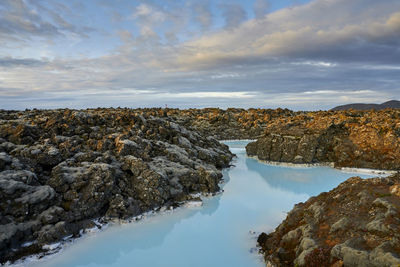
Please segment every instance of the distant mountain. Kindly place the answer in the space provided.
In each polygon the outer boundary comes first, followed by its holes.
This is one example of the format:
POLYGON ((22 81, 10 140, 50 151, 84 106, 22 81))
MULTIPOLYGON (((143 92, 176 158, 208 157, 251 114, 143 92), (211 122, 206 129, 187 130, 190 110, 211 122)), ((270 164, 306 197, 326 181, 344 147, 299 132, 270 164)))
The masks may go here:
POLYGON ((400 108, 400 101, 394 100, 390 100, 392 101, 388 101, 381 104, 374 104, 356 103, 344 105, 342 105, 332 108, 331 110, 335 111, 342 110, 354 109, 355 110, 371 110, 369 109, 381 110, 387 108, 400 108))

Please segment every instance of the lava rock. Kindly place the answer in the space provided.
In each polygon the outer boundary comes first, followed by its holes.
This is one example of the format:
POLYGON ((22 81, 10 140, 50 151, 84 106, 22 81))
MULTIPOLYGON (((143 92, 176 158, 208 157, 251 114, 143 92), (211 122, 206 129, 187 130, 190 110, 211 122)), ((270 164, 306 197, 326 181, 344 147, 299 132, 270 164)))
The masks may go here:
POLYGON ((387 178, 378 178, 362 179, 358 177, 350 178, 328 193, 321 193, 318 197, 313 197, 304 203, 297 204, 284 221, 271 234, 262 233, 257 239, 267 263, 271 266, 387 266, 398 266, 400 262, 400 196, 390 193, 393 187, 400 185, 400 175, 396 174, 387 178), (365 192, 368 192, 369 198, 364 197, 365 192))

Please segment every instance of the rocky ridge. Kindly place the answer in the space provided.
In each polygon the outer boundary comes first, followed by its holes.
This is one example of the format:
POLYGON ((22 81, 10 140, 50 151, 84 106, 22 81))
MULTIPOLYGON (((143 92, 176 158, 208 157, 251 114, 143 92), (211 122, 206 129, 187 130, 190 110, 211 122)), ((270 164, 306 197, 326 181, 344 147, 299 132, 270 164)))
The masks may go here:
POLYGON ((400 266, 400 174, 384 178, 362 179, 358 177, 350 178, 331 191, 311 198, 307 202, 297 204, 288 214, 286 219, 270 234, 262 233, 257 239, 265 258, 267 266, 306 266, 310 267, 329 266, 360 266, 371 267, 400 266))
POLYGON ((289 117, 301 113, 285 109, 251 109, 229 108, 225 110, 217 108, 191 109, 184 110, 167 108, 166 109, 156 108, 149 108, 145 109, 140 109, 140 111, 149 115, 159 117, 167 117, 172 118, 178 123, 189 129, 192 129, 206 136, 212 136, 219 140, 246 139, 255 139, 262 135, 269 122, 276 119, 289 117))
POLYGON ((381 111, 328 111, 296 113, 292 116, 278 118, 273 120, 266 126, 264 135, 255 142, 248 144, 246 148, 248 155, 257 157, 261 160, 296 163, 329 163, 333 162, 335 167, 347 167, 389 170, 400 170, 400 110, 388 109, 381 111))
POLYGON ((82 229, 94 227, 93 219, 102 218, 106 221, 111 219, 128 218, 162 206, 175 206, 192 198, 193 193, 214 193, 219 191, 218 184, 222 178, 221 169, 228 166, 233 156, 227 147, 212 137, 207 137, 194 130, 177 123, 175 118, 167 116, 154 116, 141 110, 117 109, 65 110, 0 111, 0 263, 11 261, 33 253, 43 252, 45 245, 58 241, 67 236, 78 236, 82 229))

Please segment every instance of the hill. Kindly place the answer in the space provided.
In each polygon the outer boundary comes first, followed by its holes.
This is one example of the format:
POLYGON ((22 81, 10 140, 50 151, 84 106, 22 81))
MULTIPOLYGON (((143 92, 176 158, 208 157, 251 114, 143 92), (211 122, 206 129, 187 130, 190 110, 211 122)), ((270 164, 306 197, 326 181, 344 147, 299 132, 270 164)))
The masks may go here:
POLYGON ((332 108, 331 110, 335 111, 352 109, 357 110, 372 110, 370 109, 380 110, 388 108, 400 108, 400 101, 394 100, 390 100, 392 101, 388 101, 381 104, 376 104, 368 103, 370 104, 362 103, 356 103, 344 105, 342 105, 332 108))

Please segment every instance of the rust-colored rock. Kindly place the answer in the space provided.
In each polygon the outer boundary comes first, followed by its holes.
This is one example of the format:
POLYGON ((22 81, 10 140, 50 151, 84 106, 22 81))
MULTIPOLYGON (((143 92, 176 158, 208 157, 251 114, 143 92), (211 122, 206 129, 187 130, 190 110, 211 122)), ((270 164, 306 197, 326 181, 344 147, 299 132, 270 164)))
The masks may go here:
POLYGON ((393 188, 400 186, 400 175, 397 174, 387 178, 380 178, 362 179, 358 177, 350 178, 328 193, 322 193, 318 196, 310 198, 307 202, 297 204, 282 223, 277 227, 273 233, 267 234, 263 233, 258 237, 258 242, 265 257, 266 262, 272 266, 374 266, 378 267, 387 266, 400 266, 400 197, 393 192, 393 188))
POLYGON ((256 156, 261 160, 296 163, 334 163, 335 167, 350 167, 393 170, 400 170, 400 110, 388 109, 381 111, 325 111, 304 113, 298 113, 292 116, 273 119, 267 126, 264 135, 255 142, 249 144, 246 148, 248 154, 256 156))

